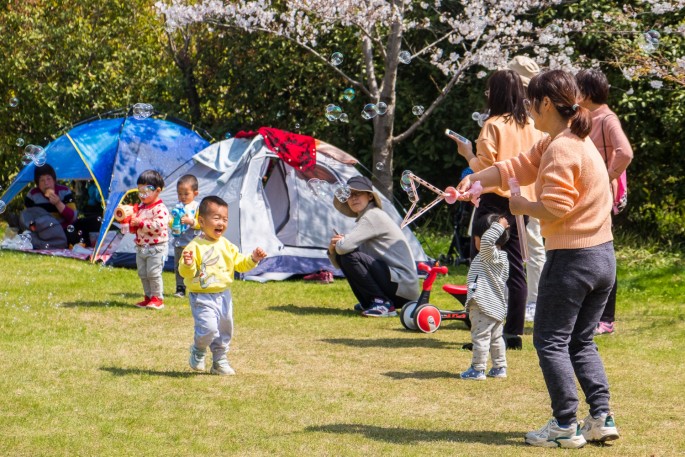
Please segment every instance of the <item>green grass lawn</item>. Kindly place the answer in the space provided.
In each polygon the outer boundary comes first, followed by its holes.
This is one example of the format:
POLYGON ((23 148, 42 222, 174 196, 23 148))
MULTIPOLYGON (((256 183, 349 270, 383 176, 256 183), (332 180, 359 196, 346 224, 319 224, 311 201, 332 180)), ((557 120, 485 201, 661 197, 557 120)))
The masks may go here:
MULTIPOLYGON (((685 454, 682 414, 685 409, 685 276, 679 255, 625 249, 620 254, 618 333, 597 338, 612 386, 612 404, 622 438, 607 447, 589 445, 580 451, 548 450, 528 447, 522 442, 525 432, 543 425, 550 416, 549 401, 532 344, 531 328, 527 328, 522 351, 508 351, 509 379, 477 383, 457 380, 456 375, 469 366, 471 353, 460 349, 471 337, 460 322, 446 322, 436 334, 426 335, 404 331, 398 319, 362 319, 350 309, 355 300, 343 279, 327 285, 293 281, 261 284, 237 281, 234 285, 236 332, 229 356, 238 376, 222 377, 192 373, 187 366, 188 347, 192 340, 192 319, 186 301, 168 296, 166 309, 158 312, 133 308, 142 291, 135 270, 105 268, 74 260, 0 251, 0 367, 0 456, 193 456, 197 455, 286 456, 428 455, 477 456, 601 455, 606 456, 669 456, 685 454)), ((458 308, 458 302, 435 287, 433 303, 443 308, 458 308)), ((462 267, 437 283, 462 283, 466 270, 462 267)), ((164 273, 165 289, 172 292, 173 275, 164 273)), ((587 406, 582 402, 579 419, 587 415, 587 406)))

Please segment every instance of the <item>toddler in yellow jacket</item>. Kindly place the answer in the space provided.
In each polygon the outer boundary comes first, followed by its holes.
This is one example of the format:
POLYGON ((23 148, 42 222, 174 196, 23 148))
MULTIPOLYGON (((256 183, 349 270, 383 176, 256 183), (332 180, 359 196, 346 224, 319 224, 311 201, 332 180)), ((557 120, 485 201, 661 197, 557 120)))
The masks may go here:
POLYGON ((268 254, 261 248, 255 248, 250 257, 241 254, 236 246, 223 237, 228 224, 228 204, 222 199, 215 196, 208 196, 201 201, 198 212, 198 220, 203 234, 195 238, 184 248, 178 267, 179 274, 183 277, 189 297, 191 309, 194 320, 194 344, 190 346, 189 364, 192 370, 205 371, 205 350, 210 347, 213 357, 211 373, 219 375, 232 375, 236 373, 229 364, 226 354, 228 350, 233 331, 233 305, 229 285, 233 280, 234 272, 246 272, 255 267, 268 254))

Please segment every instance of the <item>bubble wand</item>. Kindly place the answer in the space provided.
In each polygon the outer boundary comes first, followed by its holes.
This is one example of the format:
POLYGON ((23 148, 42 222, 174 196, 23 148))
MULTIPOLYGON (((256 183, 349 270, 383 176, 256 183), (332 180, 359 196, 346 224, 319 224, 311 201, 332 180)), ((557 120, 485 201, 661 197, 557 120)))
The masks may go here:
MULTIPOLYGON (((528 254, 527 237, 525 223, 523 215, 515 215, 517 227, 519 240, 521 255, 522 253, 522 259, 525 263, 528 259, 528 254)), ((513 177, 508 180, 512 196, 520 196, 520 186, 517 179, 513 177)))
POLYGON ((453 187, 449 186, 444 191, 436 187, 415 175, 410 171, 406 171, 402 173, 401 182, 401 186, 407 193, 412 204, 400 226, 401 229, 415 220, 443 200, 449 204, 455 203, 459 197, 469 194, 476 205, 482 189, 479 181, 473 184, 469 192, 462 194, 453 187), (412 215, 417 206, 420 199, 417 192, 417 188, 421 186, 425 187, 437 195, 435 199, 412 215))

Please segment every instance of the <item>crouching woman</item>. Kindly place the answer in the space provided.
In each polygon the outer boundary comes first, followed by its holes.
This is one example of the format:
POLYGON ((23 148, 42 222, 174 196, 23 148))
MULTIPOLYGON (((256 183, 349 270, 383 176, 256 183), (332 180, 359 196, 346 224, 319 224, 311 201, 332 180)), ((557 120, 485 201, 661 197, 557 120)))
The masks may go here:
POLYGON ((350 232, 345 234, 335 234, 331 239, 328 250, 328 255, 332 264, 343 271, 358 302, 353 308, 366 317, 390 317, 398 315, 396 311, 409 301, 417 300, 419 295, 419 285, 415 262, 409 245, 400 228, 382 208, 379 196, 373 190, 371 182, 367 177, 357 176, 349 179, 347 183, 350 190, 350 197, 344 203, 335 198, 333 202, 336 209, 346 216, 356 218, 356 224, 350 232))

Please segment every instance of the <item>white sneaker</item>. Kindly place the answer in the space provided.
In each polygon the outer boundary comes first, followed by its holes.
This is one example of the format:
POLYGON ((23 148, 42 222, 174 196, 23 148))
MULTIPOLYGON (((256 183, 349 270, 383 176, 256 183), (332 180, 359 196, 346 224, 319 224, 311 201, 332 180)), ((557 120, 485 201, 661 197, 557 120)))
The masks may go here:
POLYGON ((594 419, 590 414, 580 423, 582 424, 581 431, 587 442, 596 441, 603 442, 615 440, 619 438, 619 434, 615 425, 614 419, 612 413, 604 413, 594 419))
POLYGON ((525 321, 528 322, 534 322, 534 318, 536 309, 536 302, 531 302, 526 304, 525 313, 525 321))
POLYGON ((581 432, 579 424, 574 423, 565 428, 560 427, 554 417, 544 426, 540 429, 527 433, 525 437, 525 443, 534 446, 543 447, 580 448, 586 444, 586 440, 581 432))
POLYGON ((223 376, 234 375, 236 374, 235 370, 231 367, 226 356, 225 355, 213 362, 212 367, 210 371, 211 374, 219 375, 223 376))
POLYGON ((198 349, 192 344, 189 349, 190 352, 189 363, 190 368, 195 371, 205 371, 205 352, 198 349))

